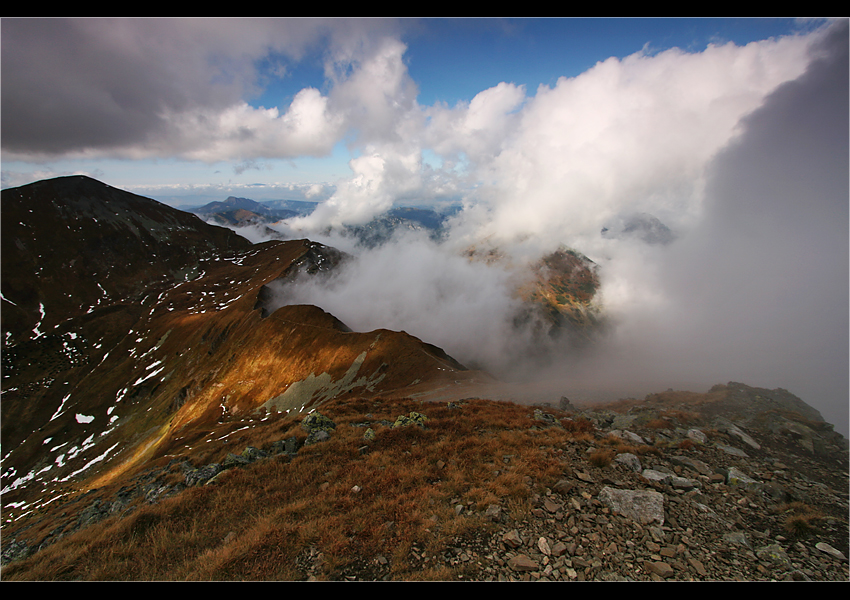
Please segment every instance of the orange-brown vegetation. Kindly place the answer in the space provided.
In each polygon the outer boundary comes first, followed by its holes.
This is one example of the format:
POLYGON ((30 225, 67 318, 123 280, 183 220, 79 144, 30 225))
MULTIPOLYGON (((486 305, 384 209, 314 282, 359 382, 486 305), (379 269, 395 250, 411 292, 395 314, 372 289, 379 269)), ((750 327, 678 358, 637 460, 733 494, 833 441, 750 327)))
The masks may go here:
POLYGON ((599 441, 600 444, 607 447, 616 454, 620 454, 629 453, 639 455, 653 454, 660 455, 660 450, 656 447, 644 444, 635 445, 615 435, 609 435, 599 441))
POLYGON ((564 419, 560 421, 566 431, 573 433, 582 434, 589 433, 595 430, 595 427, 592 422, 585 418, 581 417, 576 419, 564 419))
POLYGON ((788 533, 798 536, 805 536, 816 531, 820 522, 827 518, 822 513, 810 506, 802 502, 791 502, 779 506, 774 509, 774 513, 785 515, 783 526, 788 533))
MULTIPOLYGON (((413 400, 355 399, 329 401, 320 410, 338 424, 329 441, 303 447, 290 462, 277 456, 224 472, 214 484, 189 489, 156 505, 143 504, 125 518, 111 517, 62 539, 31 557, 10 564, 3 569, 3 579, 50 580, 299 580, 309 572, 318 579, 340 579, 358 564, 361 572, 382 555, 389 561, 391 579, 452 579, 464 576, 462 567, 449 572, 442 564, 432 570, 413 569, 409 563, 412 548, 434 555, 464 536, 489 525, 483 513, 491 503, 518 517, 529 510, 533 486, 552 486, 564 472, 564 446, 572 441, 572 433, 558 427, 537 427, 528 406, 469 399, 456 408, 443 404, 424 404, 413 400), (427 415, 426 427, 387 428, 376 424, 415 411, 427 415), (378 435, 372 443, 363 440, 365 418, 378 435)), ((228 452, 239 452, 246 445, 269 448, 272 442, 293 435, 303 437, 298 418, 281 414, 254 421, 224 424, 215 432, 218 443, 207 443, 202 455, 192 450, 193 461, 221 461, 228 452)))
POLYGON ((589 455, 589 459, 592 464, 597 467, 602 468, 609 466, 610 464, 616 456, 616 452, 610 449, 603 450, 597 450, 589 455))
POLYGON ((682 450, 689 450, 695 447, 696 445, 692 440, 688 439, 683 439, 677 446, 678 448, 682 450))

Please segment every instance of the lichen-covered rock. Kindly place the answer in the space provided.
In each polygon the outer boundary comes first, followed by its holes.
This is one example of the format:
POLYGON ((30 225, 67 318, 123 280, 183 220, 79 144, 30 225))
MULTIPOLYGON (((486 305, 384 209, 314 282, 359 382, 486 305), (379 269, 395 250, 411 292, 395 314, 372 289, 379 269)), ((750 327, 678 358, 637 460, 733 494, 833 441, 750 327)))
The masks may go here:
POLYGON ((301 421, 301 428, 308 432, 308 436, 303 445, 310 445, 327 440, 335 429, 336 425, 331 419, 317 412, 310 414, 301 421))
POLYGON ((311 445, 317 443, 327 441, 330 437, 330 431, 323 429, 314 429, 309 433, 307 438, 304 443, 305 446, 311 445))
POLYGON ((267 453, 257 448, 252 446, 247 446, 240 455, 250 461, 253 461, 268 457, 267 453))
POLYGON ((778 544, 772 544, 758 549, 755 554, 761 559, 765 560, 785 566, 790 566, 791 562, 785 550, 778 544))
POLYGON ((323 430, 328 431, 336 429, 336 424, 329 418, 317 412, 315 412, 308 415, 302 420, 301 425, 302 428, 309 433, 316 430, 323 430))
POLYGON ((243 456, 237 455, 233 453, 228 453, 223 462, 222 461, 222 465, 224 469, 231 469, 231 468, 244 466, 250 464, 250 460, 243 456))
POLYGON ((205 466, 188 472, 185 476, 186 485, 189 487, 202 484, 212 478, 224 469, 220 463, 212 463, 205 466))
POLYGON ((534 409, 534 420, 543 422, 547 426, 552 426, 559 427, 563 428, 563 425, 559 422, 555 416, 549 413, 544 412, 540 409, 534 409))
POLYGON ((688 430, 687 434, 687 438, 694 442, 699 444, 703 444, 707 443, 708 439, 706 435, 702 431, 698 429, 693 428, 688 430))
POLYGON ((400 415, 392 425, 393 428, 415 425, 424 428, 427 417, 421 413, 415 412, 410 412, 408 416, 400 415))
POLYGON ((761 489, 763 484, 749 477, 735 467, 730 467, 725 478, 728 485, 742 488, 753 491, 761 489))

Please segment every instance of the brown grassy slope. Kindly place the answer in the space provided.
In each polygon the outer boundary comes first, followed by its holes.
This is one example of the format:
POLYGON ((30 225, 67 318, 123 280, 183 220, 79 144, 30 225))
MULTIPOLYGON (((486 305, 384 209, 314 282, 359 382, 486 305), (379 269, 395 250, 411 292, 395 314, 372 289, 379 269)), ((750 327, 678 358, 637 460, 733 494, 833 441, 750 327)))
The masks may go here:
MULTIPOLYGON (((28 350, 19 345, 3 354, 12 368, 4 369, 4 396, 3 445, 16 449, 4 459, 4 483, 53 463, 53 456, 45 456, 45 439, 53 446, 77 444, 90 435, 100 444, 40 476, 53 481, 69 476, 111 447, 124 450, 95 465, 85 475, 100 469, 96 487, 167 453, 195 430, 202 432, 223 419, 246 415, 271 402, 275 410, 298 410, 335 396, 372 395, 405 388, 417 381, 453 380, 467 376, 462 367, 440 350, 408 335, 389 331, 353 333, 336 319, 315 306, 286 306, 265 317, 262 300, 265 284, 290 274, 314 245, 305 240, 267 242, 239 252, 215 256, 200 263, 201 277, 149 293, 143 305, 119 302, 66 325, 86 353, 77 366, 62 365, 54 374, 40 357, 48 354, 50 337, 34 341, 28 350), (67 395, 73 408, 50 420, 67 395), (76 423, 75 413, 97 416, 91 424, 76 423), (104 436, 112 418, 118 418, 117 426, 104 436)), ((18 488, 4 502, 30 501, 27 490, 18 488)))
MULTIPOLYGON (((291 462, 274 457, 226 473, 216 484, 195 488, 155 505, 144 505, 123 520, 114 517, 64 538, 35 555, 3 567, 3 580, 223 580, 242 579, 260 580, 338 579, 350 574, 367 579, 382 555, 388 561, 385 573, 395 579, 452 579, 464 576, 462 567, 450 572, 444 567, 413 571, 408 562, 412 546, 431 556, 488 524, 481 512, 494 502, 519 515, 527 513, 532 486, 552 486, 564 472, 563 451, 555 449, 574 435, 565 429, 534 427, 531 409, 514 404, 479 400, 466 401, 458 408, 412 400, 363 399, 327 402, 320 411, 338 424, 330 441, 302 448, 291 462), (427 426, 392 429, 376 424, 416 410, 428 416, 427 426), (378 435, 373 443, 363 441, 364 428, 356 424, 367 418, 378 435)), ((295 418, 277 414, 266 419, 231 421, 209 438, 220 438, 223 430, 251 426, 221 441, 200 443, 184 452, 195 462, 221 461, 229 450, 239 452, 246 445, 262 446, 291 435, 305 437, 295 418)))

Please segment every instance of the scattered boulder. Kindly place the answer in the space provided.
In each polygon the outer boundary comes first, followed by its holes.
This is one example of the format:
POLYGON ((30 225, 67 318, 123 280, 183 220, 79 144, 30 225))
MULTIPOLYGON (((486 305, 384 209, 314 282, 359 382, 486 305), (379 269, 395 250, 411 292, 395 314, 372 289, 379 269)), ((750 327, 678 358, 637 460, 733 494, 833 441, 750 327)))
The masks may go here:
POLYGON ((533 414, 535 421, 542 422, 545 426, 550 427, 563 427, 563 426, 554 415, 545 412, 540 409, 535 409, 533 414))
POLYGON ((726 481, 728 485, 742 488, 753 491, 761 489, 762 485, 761 483, 749 477, 745 474, 735 467, 730 467, 727 472, 726 477, 726 481))
POLYGON ((624 490, 605 486, 600 492, 598 496, 599 501, 616 513, 626 516, 641 524, 657 523, 660 525, 664 525, 664 498, 662 494, 654 491, 640 490, 624 490))
POLYGON ((616 456, 614 460, 616 462, 624 465, 631 470, 637 473, 640 473, 642 468, 641 463, 639 459, 636 455, 629 453, 624 453, 616 456))
POLYGON ((687 438, 694 442, 699 444, 703 444, 707 443, 708 439, 706 435, 701 430, 697 429, 689 429, 687 433, 687 438))
POLYGON ((304 443, 305 446, 329 440, 332 433, 336 429, 336 424, 329 418, 316 412, 310 414, 301 421, 301 428, 308 432, 308 436, 304 443))
POLYGON ((392 425, 392 428, 404 427, 414 425, 424 429, 427 417, 421 413, 415 412, 410 412, 408 416, 400 415, 392 425))
POLYGON ((190 487, 204 484, 224 469, 220 463, 212 463, 205 466, 189 471, 185 476, 185 481, 187 486, 190 487))
POLYGON ((522 572, 537 571, 539 567, 537 562, 533 560, 525 554, 520 554, 510 559, 508 562, 509 567, 515 571, 522 572))

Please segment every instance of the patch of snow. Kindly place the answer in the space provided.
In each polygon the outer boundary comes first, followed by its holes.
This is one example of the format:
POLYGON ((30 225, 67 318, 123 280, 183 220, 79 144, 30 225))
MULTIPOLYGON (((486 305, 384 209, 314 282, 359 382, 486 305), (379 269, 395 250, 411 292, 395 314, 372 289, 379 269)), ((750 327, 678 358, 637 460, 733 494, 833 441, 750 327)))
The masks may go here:
POLYGON ((38 330, 45 316, 45 312, 44 308, 43 303, 40 303, 39 308, 40 318, 32 332, 36 334, 34 339, 38 339, 40 337, 44 334, 38 330))
POLYGON ((162 367, 143 377, 136 380, 136 382, 132 385, 136 386, 158 374, 159 373, 164 370, 165 366, 162 366, 162 367))
POLYGON ((17 304, 5 298, 2 294, 2 292, 0 292, 0 299, 4 300, 9 303, 13 305, 17 306, 17 304))
POLYGON ((72 473, 67 477, 59 481, 65 482, 93 466, 93 465, 106 459, 109 454, 115 448, 120 444, 116 443, 102 454, 97 457, 93 459, 87 464, 80 469, 72 473))
POLYGON ((64 411, 64 407, 67 400, 70 398, 71 394, 69 392, 62 400, 59 407, 52 417, 51 416, 50 421, 54 420, 55 419, 64 411))

